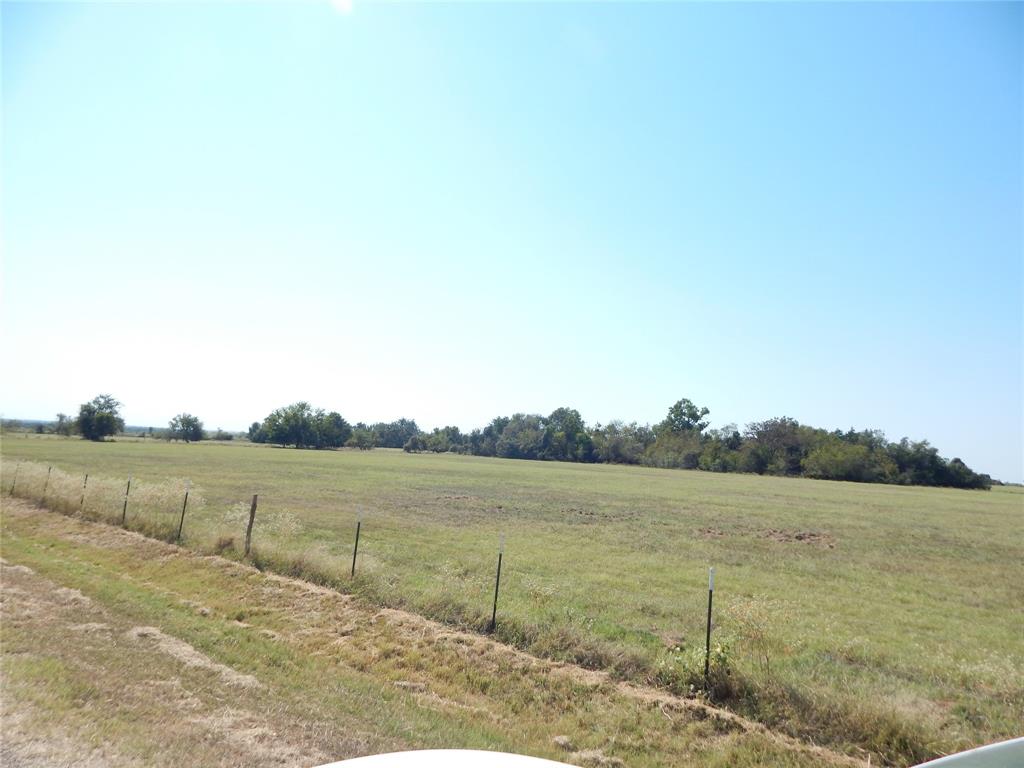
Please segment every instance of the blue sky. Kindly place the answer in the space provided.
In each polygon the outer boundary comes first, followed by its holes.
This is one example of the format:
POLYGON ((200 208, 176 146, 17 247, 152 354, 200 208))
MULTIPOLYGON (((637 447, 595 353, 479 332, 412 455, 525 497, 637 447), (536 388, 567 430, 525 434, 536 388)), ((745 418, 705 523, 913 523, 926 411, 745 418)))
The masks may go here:
POLYGON ((576 406, 588 421, 657 421, 680 396, 710 407, 714 425, 788 415, 820 427, 882 428, 889 437, 929 438, 943 454, 1007 480, 1024 480, 1022 389, 1024 159, 1022 155, 1022 5, 1010 3, 799 4, 365 3, 3 3, 3 412, 7 417, 46 418, 108 390, 122 400, 128 423, 161 425, 181 410, 198 414, 209 427, 240 428, 299 398, 366 422, 412 416, 423 426, 481 426, 495 415, 576 406))

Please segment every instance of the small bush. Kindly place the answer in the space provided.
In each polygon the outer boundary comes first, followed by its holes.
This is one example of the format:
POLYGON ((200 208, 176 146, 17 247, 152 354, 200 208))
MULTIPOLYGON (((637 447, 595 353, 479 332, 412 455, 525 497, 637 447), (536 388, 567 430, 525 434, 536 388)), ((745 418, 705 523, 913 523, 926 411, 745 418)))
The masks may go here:
POLYGON ((233 536, 220 535, 215 541, 213 550, 215 554, 222 555, 229 550, 234 550, 235 542, 233 536))
POLYGON ((720 702, 735 698, 739 691, 746 688, 733 669, 732 645, 730 640, 723 638, 713 642, 708 655, 704 646, 695 646, 685 649, 680 646, 673 647, 655 665, 652 682, 678 695, 690 695, 703 690, 710 699, 720 702), (706 655, 709 663, 708 675, 706 681, 704 674, 706 655))

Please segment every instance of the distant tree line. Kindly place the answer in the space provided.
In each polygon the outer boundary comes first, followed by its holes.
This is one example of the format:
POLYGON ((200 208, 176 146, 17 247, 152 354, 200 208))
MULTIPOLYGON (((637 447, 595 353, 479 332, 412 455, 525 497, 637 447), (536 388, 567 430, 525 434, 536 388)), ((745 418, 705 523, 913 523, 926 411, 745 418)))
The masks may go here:
POLYGON ((276 410, 266 417, 263 422, 254 422, 248 432, 249 439, 254 442, 293 445, 298 448, 334 448, 344 446, 352 436, 353 432, 351 425, 336 412, 326 412, 322 409, 314 409, 308 402, 299 402, 276 410))
POLYGON ((402 448, 409 440, 422 433, 415 421, 400 419, 394 422, 369 425, 360 422, 352 426, 336 412, 326 412, 322 409, 313 408, 309 403, 301 401, 271 412, 263 421, 253 422, 248 431, 249 440, 258 443, 268 443, 314 449, 350 447, 368 450, 378 447, 402 448))
MULTIPOLYGON (((327 412, 302 401, 278 409, 248 428, 250 441, 316 449, 348 447, 370 450, 376 447, 401 448, 408 452, 448 452, 519 459, 630 464, 721 472, 737 472, 867 482, 987 489, 995 482, 988 475, 975 472, 960 459, 945 460, 926 440, 889 442, 880 430, 826 430, 803 425, 791 418, 779 417, 748 424, 742 431, 732 424, 709 430, 709 410, 683 398, 670 407, 664 420, 654 426, 616 421, 588 426, 576 409, 562 407, 547 416, 521 413, 494 418, 487 426, 464 434, 456 425, 422 431, 414 420, 403 418, 393 422, 350 425, 338 412, 327 412)), ((76 419, 60 413, 51 428, 59 435, 79 434, 86 439, 99 440, 124 431, 120 402, 107 393, 81 405, 76 419)), ((210 438, 229 441, 234 436, 219 429, 209 436, 198 418, 183 412, 169 421, 168 429, 155 435, 150 426, 148 435, 190 442, 210 438)))
MULTIPOLYGON (((213 433, 205 432, 201 419, 188 413, 181 413, 170 420, 167 429, 156 430, 152 427, 127 427, 120 413, 122 404, 110 394, 101 394, 80 406, 77 418, 72 418, 63 413, 58 413, 54 422, 34 422, 34 431, 39 434, 50 433, 66 436, 77 434, 86 439, 97 441, 119 434, 196 442, 204 439, 221 440, 233 440, 235 435, 219 428, 213 433)), ((12 424, 11 420, 5 420, 3 426, 10 428, 12 424)))
POLYGON ((248 437, 255 442, 313 448, 354 447, 366 450, 376 447, 402 448, 408 452, 447 452, 520 459, 628 464, 722 472, 737 472, 851 481, 987 489, 995 482, 987 475, 974 472, 960 459, 945 460, 927 441, 890 441, 878 430, 826 430, 803 425, 791 418, 779 417, 749 424, 741 431, 735 424, 708 430, 709 410, 683 398, 670 407, 664 420, 654 426, 616 421, 588 426, 576 409, 562 407, 547 416, 521 413, 494 418, 487 426, 464 434, 457 426, 445 426, 426 433, 411 419, 351 426, 337 413, 314 409, 305 401, 273 411, 263 422, 253 422, 248 437))

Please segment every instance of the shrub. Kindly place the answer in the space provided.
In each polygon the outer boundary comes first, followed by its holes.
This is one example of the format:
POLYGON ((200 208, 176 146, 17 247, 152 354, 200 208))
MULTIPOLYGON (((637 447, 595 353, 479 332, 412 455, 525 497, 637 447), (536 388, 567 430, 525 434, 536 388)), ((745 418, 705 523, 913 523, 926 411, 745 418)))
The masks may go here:
POLYGON ((712 643, 709 655, 703 645, 688 647, 674 646, 657 662, 653 674, 654 682, 678 695, 690 695, 702 690, 713 700, 722 701, 733 698, 739 689, 733 669, 732 645, 729 639, 722 637, 712 643), (709 671, 706 681, 704 674, 706 654, 709 659, 709 671))

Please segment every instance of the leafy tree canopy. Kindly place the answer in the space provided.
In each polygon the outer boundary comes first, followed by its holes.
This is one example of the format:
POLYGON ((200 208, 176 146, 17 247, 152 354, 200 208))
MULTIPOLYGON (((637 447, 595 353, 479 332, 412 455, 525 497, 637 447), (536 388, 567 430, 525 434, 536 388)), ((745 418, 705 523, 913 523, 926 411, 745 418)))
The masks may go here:
POLYGON ((173 439, 182 440, 186 442, 199 441, 203 439, 203 424, 197 417, 187 413, 181 413, 170 420, 168 434, 168 439, 173 439))
POLYGON ((322 409, 315 409, 307 402, 302 401, 277 409, 268 415, 262 423, 254 422, 249 431, 250 438, 256 442, 269 442, 285 446, 292 445, 298 448, 330 448, 343 446, 352 434, 352 429, 348 422, 337 412, 326 412, 322 409))
POLYGON ((710 423, 701 419, 711 413, 707 407, 698 407, 689 399, 683 398, 670 407, 666 419, 661 423, 661 428, 670 432, 678 433, 691 432, 702 432, 710 423))
POLYGON ((81 405, 75 424, 76 430, 83 438, 95 441, 99 441, 108 436, 116 434, 124 429, 124 422, 120 415, 121 403, 110 394, 101 394, 90 401, 81 405))

